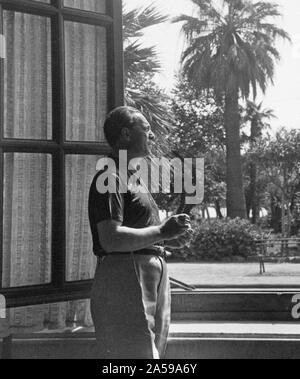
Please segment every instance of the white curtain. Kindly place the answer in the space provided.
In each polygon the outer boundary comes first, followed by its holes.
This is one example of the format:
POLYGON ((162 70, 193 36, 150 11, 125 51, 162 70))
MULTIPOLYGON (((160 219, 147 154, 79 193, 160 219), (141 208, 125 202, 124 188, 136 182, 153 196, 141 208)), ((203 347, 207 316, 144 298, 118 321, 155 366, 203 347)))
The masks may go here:
POLYGON ((64 6, 76 8, 84 10, 97 12, 101 13, 105 13, 106 9, 105 4, 105 0, 64 0, 64 6))
MULTIPOLYGON (((4 234, 3 250, 4 254, 3 287, 14 287, 49 283, 51 276, 51 243, 52 199, 52 162, 51 155, 31 153, 6 153, 4 161, 4 234)), ((51 25, 49 19, 38 16, 4 11, 4 31, 7 47, 7 56, 5 62, 5 111, 4 134, 6 138, 41 139, 48 140, 52 138, 51 48, 51 25)), ((66 138, 70 141, 102 141, 104 137, 102 127, 107 107, 106 98, 107 94, 106 37, 104 28, 76 23, 65 22, 66 74, 66 138)), ((95 261, 92 253, 92 243, 87 216, 89 188, 99 157, 79 155, 66 155, 66 203, 67 216, 66 221, 67 281, 75 281, 93 278, 95 261)), ((46 326, 52 329, 63 328, 75 321, 82 325, 91 325, 88 301, 71 302, 14 309, 10 311, 10 326, 12 332, 43 330, 46 326)))

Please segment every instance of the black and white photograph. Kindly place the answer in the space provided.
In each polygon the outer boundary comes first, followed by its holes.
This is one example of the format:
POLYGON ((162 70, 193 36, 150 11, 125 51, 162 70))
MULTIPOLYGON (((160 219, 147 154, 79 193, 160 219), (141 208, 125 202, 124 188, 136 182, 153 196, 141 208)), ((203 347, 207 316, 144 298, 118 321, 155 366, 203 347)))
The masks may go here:
POLYGON ((0 360, 95 360, 97 375, 119 375, 159 374, 201 375, 202 360, 293 360, 300 357, 300 2, 296 0, 0 0, 0 209, 0 360))

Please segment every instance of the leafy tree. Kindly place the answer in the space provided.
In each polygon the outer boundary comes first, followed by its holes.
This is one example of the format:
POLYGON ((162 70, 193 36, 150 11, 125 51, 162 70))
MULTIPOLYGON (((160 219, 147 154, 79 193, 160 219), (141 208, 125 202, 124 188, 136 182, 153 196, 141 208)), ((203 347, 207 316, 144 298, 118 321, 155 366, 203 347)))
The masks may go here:
POLYGON ((200 96, 194 88, 190 86, 187 80, 183 77, 179 77, 177 84, 174 90, 171 103, 176 122, 176 128, 173 134, 173 140, 177 142, 177 146, 184 155, 197 156, 213 149, 224 149, 225 141, 223 117, 224 111, 222 104, 217 104, 212 93, 200 96))
POLYGON ((225 104, 224 115, 224 122, 226 131, 227 179, 227 213, 229 218, 246 217, 245 196, 244 198, 240 144, 240 131, 239 96, 248 99, 251 93, 256 97, 258 88, 265 92, 268 82, 273 82, 274 70, 274 63, 279 60, 280 56, 275 44, 277 37, 289 39, 288 34, 269 21, 280 16, 278 5, 267 2, 254 2, 246 0, 224 0, 219 7, 220 2, 209 0, 191 0, 197 8, 198 13, 197 17, 184 15, 176 18, 173 22, 183 22, 183 31, 186 37, 188 45, 182 56, 183 70, 190 82, 201 92, 212 89, 218 99, 223 99, 225 104))
MULTIPOLYGON (((251 101, 247 101, 247 106, 245 112, 244 121, 250 123, 251 130, 250 135, 249 141, 250 147, 249 145, 250 150, 254 147, 257 140, 262 137, 264 129, 270 128, 269 120, 275 117, 273 110, 263 108, 263 103, 257 104, 251 101)), ((260 207, 259 194, 262 192, 260 191, 265 184, 264 177, 258 178, 257 169, 256 163, 250 160, 249 167, 249 185, 246 189, 246 204, 248 219, 250 216, 250 210, 252 210, 252 223, 256 225, 259 215, 260 207)))
MULTIPOLYGON (((172 103, 172 109, 175 120, 175 128, 169 141, 173 146, 173 152, 176 157, 205 157, 205 191, 204 206, 212 204, 215 206, 219 216, 221 217, 221 208, 223 201, 225 189, 225 167, 224 163, 225 154, 224 149, 225 141, 223 121, 223 107, 217 104, 212 95, 204 96, 199 97, 194 88, 190 86, 187 80, 183 77, 179 77, 177 84, 173 92, 172 103)), ((179 196, 173 196, 171 200, 176 204, 178 213, 185 212, 190 213, 193 207, 185 205, 185 192, 179 196)))
POLYGON ((300 130, 293 130, 289 131, 283 128, 275 135, 277 136, 273 139, 267 140, 261 140, 257 145, 253 152, 257 162, 268 179, 272 193, 279 194, 280 198, 282 213, 282 232, 284 236, 290 236, 291 229, 292 215, 291 210, 300 187, 300 130))

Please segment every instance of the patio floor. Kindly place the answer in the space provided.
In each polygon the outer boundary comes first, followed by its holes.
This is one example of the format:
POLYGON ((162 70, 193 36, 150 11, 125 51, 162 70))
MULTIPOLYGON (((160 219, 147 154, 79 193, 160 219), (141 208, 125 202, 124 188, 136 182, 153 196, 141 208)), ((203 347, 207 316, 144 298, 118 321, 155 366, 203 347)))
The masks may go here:
POLYGON ((259 272, 259 263, 187 263, 170 263, 168 266, 170 276, 178 280, 194 286, 203 286, 207 285, 211 286, 215 285, 234 286, 239 286, 252 285, 257 286, 261 285, 282 286, 300 285, 300 264, 280 263, 265 263, 266 273, 261 276, 259 272))

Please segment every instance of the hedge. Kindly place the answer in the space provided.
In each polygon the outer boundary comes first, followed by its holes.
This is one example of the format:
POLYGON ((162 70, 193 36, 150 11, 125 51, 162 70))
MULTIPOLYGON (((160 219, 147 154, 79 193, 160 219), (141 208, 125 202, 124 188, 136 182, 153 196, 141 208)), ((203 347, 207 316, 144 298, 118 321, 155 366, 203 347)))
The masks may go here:
POLYGON ((263 231, 256 226, 252 225, 248 220, 238 219, 228 219, 209 221, 201 221, 194 225, 194 238, 189 248, 179 251, 173 251, 173 257, 180 260, 199 261, 218 261, 222 262, 227 261, 231 261, 244 260, 255 254, 256 249, 256 245, 255 241, 264 237, 263 231))

